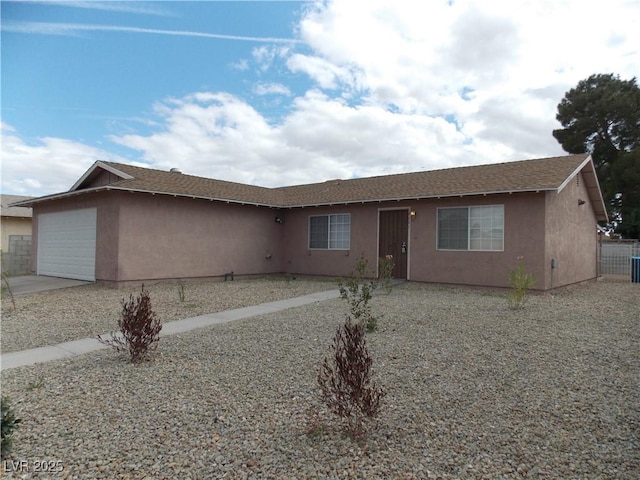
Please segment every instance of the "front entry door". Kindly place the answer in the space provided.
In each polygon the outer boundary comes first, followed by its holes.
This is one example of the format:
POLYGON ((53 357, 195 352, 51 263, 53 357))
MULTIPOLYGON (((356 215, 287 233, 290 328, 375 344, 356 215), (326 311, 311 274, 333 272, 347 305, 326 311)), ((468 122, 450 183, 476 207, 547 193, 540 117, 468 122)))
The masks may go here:
POLYGON ((407 209, 401 210, 381 210, 379 213, 379 247, 378 256, 383 258, 387 255, 393 255, 394 268, 392 273, 392 277, 398 279, 407 279, 408 239, 409 214, 407 209))

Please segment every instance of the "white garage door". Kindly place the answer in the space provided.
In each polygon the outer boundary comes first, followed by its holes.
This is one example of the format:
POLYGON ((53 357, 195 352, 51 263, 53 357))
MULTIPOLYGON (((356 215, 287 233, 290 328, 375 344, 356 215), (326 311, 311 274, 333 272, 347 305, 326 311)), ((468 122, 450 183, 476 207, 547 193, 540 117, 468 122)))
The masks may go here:
POLYGON ((95 208, 55 213, 38 214, 38 231, 37 274, 42 275, 91 281, 95 281, 96 225, 97 212, 95 208))

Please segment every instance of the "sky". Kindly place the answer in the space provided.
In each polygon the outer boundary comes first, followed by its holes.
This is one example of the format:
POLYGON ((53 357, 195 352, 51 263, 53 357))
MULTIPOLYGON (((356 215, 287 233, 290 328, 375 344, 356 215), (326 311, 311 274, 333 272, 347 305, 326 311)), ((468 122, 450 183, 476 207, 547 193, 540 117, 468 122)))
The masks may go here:
POLYGON ((272 187, 563 155, 563 151, 552 135, 558 105, 567 91, 594 73, 613 73, 625 80, 640 76, 640 0, 416 0, 254 1, 47 1, 1 1, 1 193, 39 196, 68 191, 97 159, 162 169, 179 168, 183 173, 267 187, 272 187))

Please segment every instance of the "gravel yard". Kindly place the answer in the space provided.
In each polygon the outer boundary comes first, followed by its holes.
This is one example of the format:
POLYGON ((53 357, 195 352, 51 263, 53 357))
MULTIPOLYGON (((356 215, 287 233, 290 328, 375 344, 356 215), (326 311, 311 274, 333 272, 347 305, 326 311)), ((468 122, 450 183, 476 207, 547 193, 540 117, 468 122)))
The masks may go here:
MULTIPOLYGON (((56 344, 78 339, 93 337, 115 330, 122 310, 122 300, 140 294, 140 286, 123 289, 114 289, 93 284, 66 289, 15 296, 16 310, 8 298, 2 301, 2 325, 1 348, 3 353, 56 344)), ((337 288, 335 282, 327 280, 299 280, 277 276, 224 282, 214 281, 146 284, 144 288, 150 293, 153 307, 162 322, 166 322, 294 297, 337 288)))
MULTIPOLYGON (((593 282, 559 290, 553 295, 533 295, 523 311, 508 311, 503 292, 407 283, 397 286, 388 294, 377 294, 371 302, 381 330, 367 336, 377 381, 387 391, 379 421, 355 440, 348 436, 317 402, 316 373, 347 310, 346 303, 337 299, 164 338, 150 360, 134 367, 112 350, 2 372, 2 391, 13 399, 18 415, 24 419, 15 436, 13 453, 4 465, 5 478, 159 479, 364 478, 405 479, 639 479, 640 468, 640 284, 593 282), (64 468, 58 475, 32 472, 43 460, 64 468), (14 472, 10 462, 24 462, 26 472, 14 472)), ((71 289, 17 299, 33 310, 20 320, 2 318, 2 346, 21 341, 18 332, 33 319, 51 321, 52 330, 76 330, 84 322, 92 323, 80 337, 102 332, 115 324, 123 292, 90 287, 81 295, 71 289), (7 335, 5 320, 13 327, 7 335)), ((187 286, 185 302, 197 306, 176 305, 176 288, 152 290, 152 300, 165 321, 196 314, 239 306, 234 301, 257 303, 274 300, 295 288, 304 294, 303 282, 237 281, 230 291, 187 286)), ((335 288, 335 284, 308 283, 311 291, 335 288)))

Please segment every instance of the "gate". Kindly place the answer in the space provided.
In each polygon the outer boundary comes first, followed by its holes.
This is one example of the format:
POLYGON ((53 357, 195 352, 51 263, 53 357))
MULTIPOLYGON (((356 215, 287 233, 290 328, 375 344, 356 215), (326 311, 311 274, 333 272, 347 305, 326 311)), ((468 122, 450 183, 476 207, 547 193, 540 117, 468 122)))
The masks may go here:
POLYGON ((631 281, 631 259, 635 256, 640 256, 640 243, 637 241, 614 241, 612 242, 602 242, 600 245, 600 275, 617 277, 631 281))

